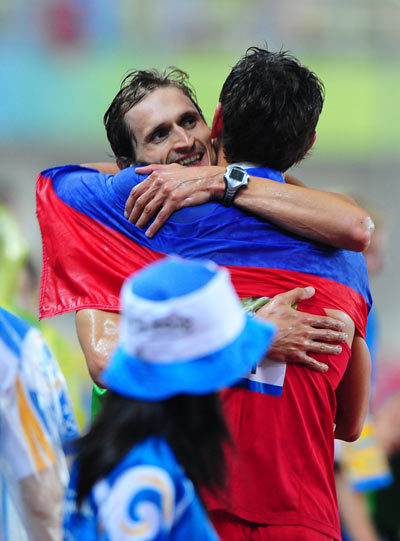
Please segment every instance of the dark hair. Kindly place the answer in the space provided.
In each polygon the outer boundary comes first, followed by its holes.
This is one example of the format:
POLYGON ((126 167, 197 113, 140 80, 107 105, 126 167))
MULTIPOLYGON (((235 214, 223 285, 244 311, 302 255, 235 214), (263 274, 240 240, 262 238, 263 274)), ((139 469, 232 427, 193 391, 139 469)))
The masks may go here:
POLYGON ((76 441, 78 467, 77 504, 79 508, 96 482, 107 475, 120 462, 133 446, 150 436, 158 436, 165 437, 180 464, 197 489, 201 486, 211 489, 222 486, 225 478, 225 462, 222 443, 231 441, 224 417, 218 393, 196 396, 178 395, 161 402, 143 402, 121 396, 109 391, 102 411, 87 434, 76 441))
POLYGON ((285 171, 303 158, 313 139, 317 122, 323 106, 324 90, 322 82, 307 68, 300 65, 297 59, 286 52, 273 52, 257 47, 251 47, 232 69, 223 86, 220 96, 222 107, 223 126, 221 140, 225 156, 229 163, 248 161, 273 168, 280 171, 285 171))
POLYGON ((187 73, 175 67, 168 67, 162 73, 155 69, 141 70, 133 70, 128 73, 122 81, 120 89, 107 110, 104 116, 104 123, 106 130, 108 139, 115 156, 121 159, 123 163, 126 167, 136 162, 136 153, 133 141, 136 141, 134 134, 125 120, 125 114, 134 106, 152 91, 158 88, 165 87, 174 87, 179 89, 189 98, 204 120, 203 114, 197 102, 195 91, 190 85, 187 73))

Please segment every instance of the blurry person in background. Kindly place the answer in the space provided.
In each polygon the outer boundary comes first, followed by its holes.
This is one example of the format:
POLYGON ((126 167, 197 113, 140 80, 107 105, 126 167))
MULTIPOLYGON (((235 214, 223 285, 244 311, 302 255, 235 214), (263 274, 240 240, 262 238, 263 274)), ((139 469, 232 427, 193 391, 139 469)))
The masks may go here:
POLYGON ((66 497, 64 524, 66 541, 110 540, 183 541, 217 541, 218 537, 211 525, 197 492, 200 487, 207 487, 211 490, 224 485, 225 471, 223 445, 231 443, 218 393, 221 388, 234 383, 251 370, 265 355, 276 330, 275 326, 245 314, 231 283, 228 271, 211 264, 201 264, 173 258, 166 258, 141 270, 126 281, 121 292, 122 313, 120 342, 101 378, 110 390, 102 410, 89 431, 76 444, 77 456, 66 497))
MULTIPOLYGON (((77 326, 91 376, 96 383, 100 383, 98 377, 115 345, 118 335, 119 292, 123 279, 142 265, 131 243, 136 241, 136 231, 121 216, 117 205, 129 196, 128 184, 116 186, 117 179, 87 167, 65 166, 44 171, 37 182, 38 216, 41 227, 43 246, 43 265, 40 316, 47 317, 73 310, 77 311, 77 326), (94 191, 101 197, 101 214, 92 221, 78 205, 89 208, 94 191), (78 206, 70 198, 75 192, 78 206), (118 228, 118 233, 111 232, 111 228, 118 228), (88 235, 96 230, 94 237, 88 235)), ((135 198, 130 196, 128 218, 137 225, 144 225, 143 216, 150 218, 154 212, 153 201, 160 212, 145 233, 150 238, 175 208, 212 201, 220 207, 225 192, 225 166, 213 166, 215 155, 208 128, 184 73, 177 69, 160 74, 153 70, 134 71, 125 78, 119 91, 105 115, 107 133, 119 167, 124 168, 136 162, 175 162, 176 171, 163 182, 156 197, 139 195, 141 190, 161 186, 153 174, 136 188, 135 198), (164 206, 160 194, 168 196, 164 206), (197 165, 189 168, 178 164, 197 165)), ((232 204, 248 212, 256 214, 294 232, 318 241, 344 248, 363 250, 369 241, 371 223, 366 212, 347 199, 337 195, 257 177, 251 173, 247 188, 236 191, 232 204)), ((286 348, 286 360, 304 360, 307 351, 317 353, 325 348, 322 344, 329 332, 309 340, 312 325, 304 329, 303 340, 298 341, 295 347, 286 348)), ((110 173, 118 169, 107 164, 104 170, 110 173)), ((104 392, 96 385, 94 399, 104 392)))
POLYGON ((8 305, 12 306, 15 302, 19 292, 20 282, 24 267, 29 255, 28 244, 22 233, 20 226, 14 214, 4 201, 4 197, 0 197, 0 253, 1 257, 0 266, 0 302, 2 306, 8 305))
MULTIPOLYGON (((387 458, 392 478, 392 482, 373 491, 369 496, 369 501, 373 519, 381 538, 385 541, 398 541, 400 537, 400 515, 399 511, 400 493, 400 359, 396 356, 387 358, 382 356, 379 326, 379 313, 375 309, 367 328, 367 337, 372 356, 375 361, 375 377, 373 383, 372 413, 376 428, 377 437, 387 458)), ((370 201, 358 198, 367 208, 376 223, 376 230, 371 239, 370 247, 364 252, 371 278, 381 273, 385 266, 388 253, 391 248, 389 230, 391 217, 386 216, 383 210, 370 201)))
POLYGON ((78 430, 64 378, 55 360, 50 353, 38 329, 0 307, 0 478, 1 482, 0 537, 2 541, 61 541, 61 510, 64 490, 69 478, 68 469, 63 447, 78 436, 78 430))
MULTIPOLYGON (((57 360, 67 381, 79 425, 82 429, 87 423, 90 398, 90 390, 89 379, 81 350, 77 344, 73 345, 61 332, 47 322, 38 322, 37 309, 39 295, 40 275, 28 246, 28 242, 24 237, 19 223, 9 204, 0 203, 0 306, 19 316, 32 325, 39 328, 52 353, 57 360)), ((5 201, 4 197, 0 198, 5 201)))
MULTIPOLYGON (((44 171, 38 183, 38 212, 45 244, 46 285, 71 283, 74 295, 65 295, 64 309, 100 306, 111 302, 110 286, 119 283, 121 273, 131 264, 142 267, 166 254, 174 253, 186 258, 208 258, 230 270, 234 286, 240 297, 271 297, 295 287, 313 286, 316 292, 291 313, 313 312, 315 317, 325 317, 327 313, 342 320, 346 329, 346 342, 331 355, 332 348, 320 348, 318 360, 326 365, 324 373, 307 370, 297 365, 265 361, 235 387, 224 392, 224 402, 235 445, 233 452, 227 455, 228 473, 226 490, 218 494, 202 494, 221 538, 233 539, 239 530, 245 539, 255 535, 279 539, 340 539, 340 533, 333 470, 334 423, 337 437, 352 440, 358 437, 368 402, 369 376, 369 357, 363 339, 370 297, 365 263, 361 255, 304 240, 232 206, 232 201, 244 191, 248 175, 253 174, 283 185, 282 172, 301 160, 315 141, 315 129, 323 103, 322 85, 314 75, 290 55, 251 48, 235 67, 224 84, 213 124, 213 133, 217 140, 218 164, 226 170, 227 183, 222 195, 223 205, 213 202, 178 210, 152 238, 123 218, 124 204, 134 184, 140 184, 144 179, 129 166, 114 176, 102 175, 74 166, 44 171), (80 257, 80 250, 63 242, 51 269, 49 263, 55 256, 49 233, 49 223, 66 242, 78 236, 86 242, 80 257), (93 275, 98 283, 89 300, 88 286, 94 284, 93 275), (71 268, 60 276, 60 261, 71 268), (58 209, 64 213, 62 220, 51 212, 58 209), (96 235, 89 235, 95 223, 96 235)), ((160 94, 176 107, 182 102, 182 92, 162 87, 148 94, 130 110, 132 116, 138 111, 138 140, 150 149, 184 132, 181 122, 201 122, 190 100, 183 100, 186 108, 168 122, 159 120, 170 113, 156 108, 160 94), (144 114, 148 108, 159 112, 156 118, 144 114)), ((94 322, 90 319, 80 336, 84 351, 97 355, 96 340, 87 340, 94 322)), ((256 314, 267 319, 273 300, 256 314)), ((203 159, 204 151, 189 154, 188 136, 187 159, 203 159)), ((108 334, 103 331, 98 334, 102 347, 108 334)), ((60 305, 53 297, 51 307, 55 314, 60 305)), ((282 360, 277 347, 270 358, 282 360)))

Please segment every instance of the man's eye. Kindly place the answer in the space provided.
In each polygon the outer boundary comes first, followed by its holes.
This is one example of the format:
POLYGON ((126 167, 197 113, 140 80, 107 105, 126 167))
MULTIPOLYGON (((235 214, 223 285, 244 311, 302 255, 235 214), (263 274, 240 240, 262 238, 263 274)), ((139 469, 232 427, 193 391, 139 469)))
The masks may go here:
POLYGON ((151 142, 159 142, 163 140, 167 135, 167 130, 159 130, 155 132, 154 132, 151 137, 151 142))
POLYGON ((192 116, 187 116, 189 117, 185 117, 182 122, 182 127, 188 128, 188 129, 192 128, 196 126, 197 121, 196 117, 192 116))

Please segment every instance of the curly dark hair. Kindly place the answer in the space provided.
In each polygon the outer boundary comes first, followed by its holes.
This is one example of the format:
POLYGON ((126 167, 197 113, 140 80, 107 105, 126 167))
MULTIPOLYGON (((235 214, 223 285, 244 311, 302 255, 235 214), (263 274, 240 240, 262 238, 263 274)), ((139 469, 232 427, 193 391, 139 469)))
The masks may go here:
POLYGON ((119 158, 125 168, 136 162, 136 152, 134 143, 136 140, 135 135, 125 121, 125 114, 135 105, 151 92, 156 89, 162 87, 174 87, 179 89, 189 98, 204 120, 203 114, 198 104, 195 92, 189 82, 189 78, 187 73, 175 67, 171 66, 160 72, 156 69, 138 70, 134 69, 127 74, 122 81, 120 89, 108 108, 104 116, 104 122, 109 142, 116 158, 119 158))
POLYGON ((248 161, 273 168, 283 172, 302 159, 313 140, 318 119, 322 109, 324 98, 324 86, 317 76, 286 51, 270 52, 266 48, 251 47, 232 69, 223 86, 220 96, 222 107, 223 126, 221 139, 226 159, 229 163, 248 161))

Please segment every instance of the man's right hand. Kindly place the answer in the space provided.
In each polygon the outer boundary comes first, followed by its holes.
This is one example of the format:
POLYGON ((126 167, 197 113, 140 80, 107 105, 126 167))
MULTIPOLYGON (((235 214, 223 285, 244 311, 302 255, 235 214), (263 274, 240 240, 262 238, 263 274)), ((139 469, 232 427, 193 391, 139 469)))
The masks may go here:
POLYGON ((185 207, 203 204, 212 200, 218 200, 218 195, 221 200, 225 189, 225 183, 223 177, 226 168, 214 166, 188 167, 177 164, 161 165, 153 165, 135 168, 136 172, 149 175, 146 179, 132 189, 125 206, 125 217, 137 227, 144 228, 152 218, 156 215, 154 222, 150 225, 146 232, 146 236, 152 238, 155 234, 165 223, 173 212, 185 207))
POLYGON ((342 349, 338 344, 346 341, 348 335, 343 332, 344 324, 340 321, 330 317, 310 314, 292 309, 292 305, 313 296, 316 291, 311 287, 297 288, 275 296, 264 306, 256 312, 256 316, 271 322, 279 328, 272 346, 268 352, 268 357, 277 361, 302 364, 314 371, 323 372, 328 371, 328 366, 312 358, 308 354, 321 354, 336 355, 341 353, 342 349))

